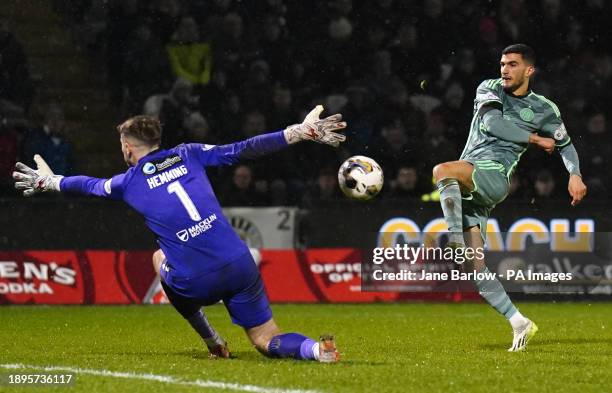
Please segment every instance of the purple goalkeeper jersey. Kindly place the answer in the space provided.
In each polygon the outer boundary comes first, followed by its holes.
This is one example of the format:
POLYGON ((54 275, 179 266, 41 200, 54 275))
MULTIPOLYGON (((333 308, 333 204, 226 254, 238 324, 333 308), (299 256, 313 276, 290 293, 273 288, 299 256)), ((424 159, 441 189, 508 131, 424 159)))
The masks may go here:
POLYGON ((249 251, 246 245, 237 235, 224 215, 204 169, 208 166, 231 165, 242 159, 255 158, 284 148, 287 144, 282 131, 261 135, 239 142, 225 145, 183 144, 167 150, 155 150, 139 160, 137 165, 125 172, 108 179, 101 179, 84 176, 63 177, 60 184, 61 191, 105 197, 124 201, 144 216, 147 225, 156 235, 167 260, 160 272, 165 281, 188 280, 221 268, 249 251))

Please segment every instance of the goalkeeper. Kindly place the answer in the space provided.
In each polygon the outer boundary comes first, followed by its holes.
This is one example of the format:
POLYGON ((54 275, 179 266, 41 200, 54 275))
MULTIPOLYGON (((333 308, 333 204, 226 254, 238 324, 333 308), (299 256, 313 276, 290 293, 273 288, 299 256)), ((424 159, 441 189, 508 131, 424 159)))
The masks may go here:
MULTIPOLYGON (((568 189, 573 207, 586 196, 586 187, 582 181, 577 153, 567 133, 558 108, 552 101, 531 91, 528 84, 535 71, 535 54, 531 48, 522 44, 514 44, 502 50, 500 65, 501 78, 486 80, 477 88, 473 115, 468 140, 459 161, 441 163, 434 167, 433 174, 436 181, 444 216, 449 228, 451 245, 455 247, 465 247, 464 239, 468 240, 469 246, 475 249, 483 246, 487 228, 487 220, 493 208, 507 197, 509 186, 509 180, 521 156, 530 144, 550 153, 558 149, 569 174, 568 189)), ((513 329, 514 337, 509 351, 525 350, 527 342, 537 331, 537 326, 521 314, 513 304, 499 281, 495 279, 475 282, 480 294, 487 302, 508 319, 513 329)), ((476 259, 473 263, 477 272, 488 271, 483 260, 476 259)))
POLYGON ((273 357, 335 361, 339 358, 333 340, 327 338, 320 343, 298 333, 281 333, 274 320, 259 271, 246 245, 239 238, 224 215, 204 169, 208 166, 231 165, 243 159, 253 159, 282 149, 297 142, 308 140, 337 147, 346 137, 335 132, 346 127, 339 113, 320 120, 323 107, 319 105, 308 114, 303 123, 290 126, 281 131, 261 135, 239 142, 225 145, 183 144, 167 150, 160 149, 161 125, 154 117, 134 116, 118 126, 123 157, 129 168, 126 172, 107 179, 78 176, 66 177, 54 175, 41 157, 35 156, 38 169, 34 170, 19 162, 13 175, 16 188, 22 190, 25 196, 50 191, 90 195, 124 201, 145 217, 146 224, 156 235, 162 252, 155 253, 154 263, 159 266, 162 285, 171 303, 203 339, 213 356, 229 357, 227 346, 210 325, 200 307, 223 301, 233 322, 243 328, 252 343, 261 353, 273 357))

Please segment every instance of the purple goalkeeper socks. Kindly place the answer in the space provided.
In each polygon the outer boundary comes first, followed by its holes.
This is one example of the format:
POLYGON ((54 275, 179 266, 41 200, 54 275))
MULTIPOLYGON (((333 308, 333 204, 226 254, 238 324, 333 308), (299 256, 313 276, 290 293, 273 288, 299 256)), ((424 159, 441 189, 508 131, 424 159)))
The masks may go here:
POLYGON ((211 345, 215 343, 222 342, 214 329, 210 324, 203 312, 200 309, 199 311, 187 319, 187 320, 193 328, 201 337, 207 344, 207 345, 211 345))
POLYGON ((282 358, 293 358, 303 360, 312 360, 316 359, 314 354, 313 347, 316 342, 313 340, 303 335, 296 333, 287 333, 285 334, 277 335, 272 338, 268 346, 268 351, 270 356, 282 358))

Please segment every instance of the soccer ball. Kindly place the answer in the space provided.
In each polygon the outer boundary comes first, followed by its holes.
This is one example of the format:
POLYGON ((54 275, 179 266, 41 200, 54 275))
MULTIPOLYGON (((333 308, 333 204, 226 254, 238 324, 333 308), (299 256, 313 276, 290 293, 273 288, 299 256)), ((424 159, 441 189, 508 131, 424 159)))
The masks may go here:
POLYGON ((372 159, 368 157, 359 155, 348 158, 340 167, 338 173, 338 179, 340 188, 345 195, 351 198, 361 200, 369 200, 378 194, 382 188, 384 180, 383 172, 380 166, 372 159))

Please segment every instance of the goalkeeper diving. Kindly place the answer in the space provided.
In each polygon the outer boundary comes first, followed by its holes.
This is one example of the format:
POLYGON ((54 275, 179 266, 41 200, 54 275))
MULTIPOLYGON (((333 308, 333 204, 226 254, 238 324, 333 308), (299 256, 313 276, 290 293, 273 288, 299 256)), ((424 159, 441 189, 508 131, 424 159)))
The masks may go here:
POLYGON ((301 141, 312 141, 336 147, 345 140, 345 136, 336 132, 347 127, 339 113, 320 120, 323 107, 319 104, 309 113, 301 124, 292 125, 281 131, 259 135, 240 142, 225 145, 183 144, 167 150, 160 149, 162 128, 158 120, 148 116, 138 116, 128 119, 117 127, 123 157, 129 168, 126 172, 107 179, 78 176, 65 177, 54 174, 39 155, 35 156, 36 170, 18 162, 13 176, 16 181, 15 185, 26 197, 41 192, 57 192, 89 195, 124 201, 143 216, 148 227, 156 236, 161 249, 154 254, 154 263, 159 270, 161 283, 170 302, 202 338, 212 355, 218 357, 229 357, 230 353, 226 343, 210 324, 201 308, 222 301, 234 323, 242 327, 255 348, 263 354, 272 357, 317 360, 327 362, 337 361, 339 357, 332 336, 323 336, 320 342, 297 333, 282 333, 274 321, 260 273, 246 245, 238 236, 224 215, 206 174, 205 167, 235 164, 238 160, 252 159, 278 151, 301 141))

